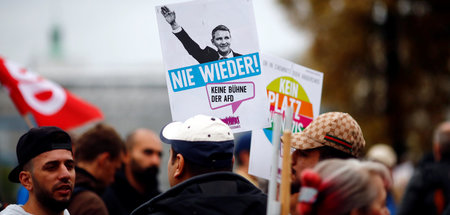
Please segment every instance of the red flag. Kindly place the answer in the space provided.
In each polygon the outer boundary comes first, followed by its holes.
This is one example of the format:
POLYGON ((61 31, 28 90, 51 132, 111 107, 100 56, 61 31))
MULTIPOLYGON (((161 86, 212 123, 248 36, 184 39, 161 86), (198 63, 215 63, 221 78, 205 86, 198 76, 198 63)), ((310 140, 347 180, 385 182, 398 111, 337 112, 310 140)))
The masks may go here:
POLYGON ((38 126, 57 126, 65 130, 69 130, 95 120, 99 120, 103 119, 103 115, 98 108, 82 100, 57 84, 42 77, 36 74, 0 57, 0 82, 8 91, 11 98, 21 115, 32 114, 38 126))

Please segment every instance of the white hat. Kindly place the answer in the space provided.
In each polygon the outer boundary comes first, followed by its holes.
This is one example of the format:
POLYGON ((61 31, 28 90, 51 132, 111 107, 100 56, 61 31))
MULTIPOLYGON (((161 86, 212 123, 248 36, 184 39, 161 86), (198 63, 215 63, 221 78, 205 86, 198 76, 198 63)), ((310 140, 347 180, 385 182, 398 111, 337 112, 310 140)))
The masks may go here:
POLYGON ((367 158, 371 160, 373 160, 382 163, 390 168, 394 167, 397 161, 397 157, 394 150, 393 150, 391 146, 385 144, 379 143, 374 145, 369 149, 369 150, 367 154, 367 158))
POLYGON ((210 166, 216 168, 224 167, 232 164, 232 158, 234 147, 234 137, 230 127, 218 118, 204 115, 197 115, 188 119, 184 122, 174 122, 170 123, 163 128, 160 135, 161 139, 164 143, 171 144, 174 151, 183 155, 184 158, 201 166, 210 166))

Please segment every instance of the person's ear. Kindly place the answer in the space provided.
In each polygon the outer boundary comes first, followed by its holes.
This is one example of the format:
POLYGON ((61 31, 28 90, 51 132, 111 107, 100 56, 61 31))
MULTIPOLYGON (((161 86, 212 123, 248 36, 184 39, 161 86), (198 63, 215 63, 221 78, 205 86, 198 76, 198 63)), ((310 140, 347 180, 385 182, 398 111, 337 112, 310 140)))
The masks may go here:
POLYGON ((98 156, 96 160, 97 160, 99 166, 103 167, 110 159, 110 154, 108 152, 104 152, 99 155, 98 156))
POLYGON ((126 164, 129 164, 131 159, 130 151, 127 151, 123 153, 122 162, 126 164))
POLYGON ((240 155, 238 155, 240 159, 242 162, 242 163, 247 164, 249 164, 249 154, 251 154, 247 151, 242 151, 242 152, 238 154, 240 155))
POLYGON ((297 164, 298 150, 297 148, 291 155, 291 166, 295 166, 297 164))
POLYGON ((440 145, 438 143, 434 143, 432 148, 433 154, 435 161, 440 161, 441 159, 441 154, 440 150, 441 152, 440 145))
POLYGON ((177 178, 181 178, 185 170, 185 165, 184 158, 181 154, 177 154, 176 157, 175 166, 176 168, 174 173, 174 177, 177 178))
POLYGON ((21 171, 19 174, 19 180, 22 185, 29 191, 31 191, 33 187, 33 183, 31 175, 31 172, 27 171, 21 171))

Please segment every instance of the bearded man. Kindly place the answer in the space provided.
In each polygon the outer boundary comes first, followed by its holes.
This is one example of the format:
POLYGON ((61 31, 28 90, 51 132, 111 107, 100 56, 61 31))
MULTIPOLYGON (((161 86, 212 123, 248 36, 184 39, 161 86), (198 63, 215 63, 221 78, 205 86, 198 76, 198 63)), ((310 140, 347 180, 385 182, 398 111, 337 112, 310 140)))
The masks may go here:
POLYGON ((66 132, 56 127, 41 127, 30 129, 28 132, 21 136, 18 142, 16 150, 18 161, 18 166, 12 170, 8 177, 11 182, 20 183, 29 191, 29 200, 23 205, 12 204, 0 212, 1 215, 24 215, 37 214, 60 215, 69 215, 67 208, 74 188, 75 178, 75 164, 73 158, 71 138, 66 132))
POLYGON ((130 214, 135 208, 159 194, 157 175, 161 161, 162 151, 162 145, 158 136, 152 131, 144 128, 140 128, 132 132, 127 138, 126 142, 127 152, 124 161, 124 165, 121 171, 116 174, 115 182, 107 189, 103 196, 103 199, 108 209, 110 215, 115 215, 130 214))

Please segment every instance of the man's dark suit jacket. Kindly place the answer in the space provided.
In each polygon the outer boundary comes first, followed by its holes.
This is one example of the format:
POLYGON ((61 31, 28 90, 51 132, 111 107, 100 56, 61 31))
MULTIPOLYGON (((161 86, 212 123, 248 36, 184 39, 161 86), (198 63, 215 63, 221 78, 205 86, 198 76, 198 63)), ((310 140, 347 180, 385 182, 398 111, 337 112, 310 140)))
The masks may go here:
MULTIPOLYGON (((219 54, 216 50, 208 46, 205 47, 205 49, 201 49, 199 45, 186 33, 184 29, 183 28, 180 32, 176 33, 174 33, 176 37, 180 40, 184 47, 190 55, 194 57, 199 63, 204 63, 219 60, 220 55, 219 54)), ((237 56, 241 56, 241 54, 233 52, 233 56, 235 57, 237 56)))

